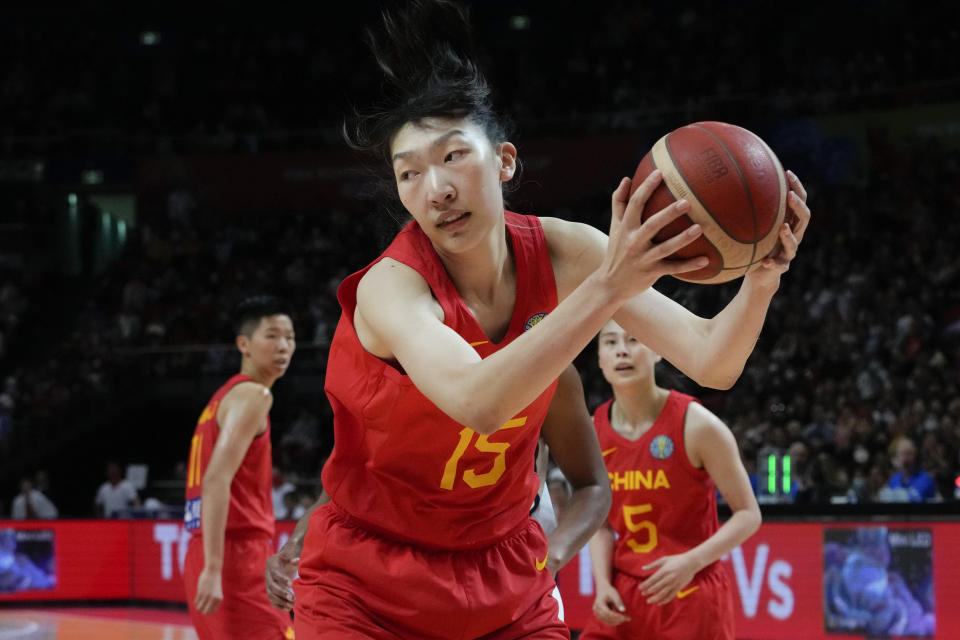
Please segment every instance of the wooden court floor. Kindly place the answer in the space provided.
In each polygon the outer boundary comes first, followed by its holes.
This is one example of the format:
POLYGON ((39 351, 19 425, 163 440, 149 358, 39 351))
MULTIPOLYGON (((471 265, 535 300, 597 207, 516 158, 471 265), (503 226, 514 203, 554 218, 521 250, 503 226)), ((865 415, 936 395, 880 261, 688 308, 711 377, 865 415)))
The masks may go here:
POLYGON ((54 609, 40 608, 36 609, 0 609, 0 640, 198 640, 190 622, 187 613, 131 608, 120 608, 54 609))

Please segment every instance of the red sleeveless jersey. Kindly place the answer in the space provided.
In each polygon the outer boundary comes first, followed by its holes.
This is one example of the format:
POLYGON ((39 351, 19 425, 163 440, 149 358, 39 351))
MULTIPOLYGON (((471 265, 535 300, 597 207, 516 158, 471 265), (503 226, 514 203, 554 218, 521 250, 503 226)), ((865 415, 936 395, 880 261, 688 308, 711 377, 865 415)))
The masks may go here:
POLYGON ((654 573, 641 568, 662 556, 681 553, 703 542, 719 528, 714 482, 705 470, 695 468, 690 464, 684 444, 684 425, 687 408, 695 398, 672 390, 665 406, 650 429, 635 441, 630 441, 613 430, 610 421, 611 400, 600 406, 594 414, 594 422, 610 481, 613 499, 608 522, 618 535, 614 553, 614 565, 617 570, 642 578, 654 573))
MULTIPOLYGON (((275 529, 271 490, 272 476, 272 458, 270 436, 270 422, 268 417, 266 431, 253 440, 231 483, 230 496, 226 533, 247 535, 260 533, 273 537, 275 529)), ((212 454, 219 431, 217 412, 224 396, 237 384, 253 380, 248 375, 236 374, 216 391, 201 414, 192 439, 187 469, 185 516, 185 526, 193 535, 202 536, 201 516, 202 480, 212 454)))
POLYGON ((445 324, 462 336, 483 357, 489 356, 535 325, 557 305, 556 284, 539 218, 505 212, 507 234, 516 264, 516 300, 508 331, 500 343, 492 343, 462 300, 428 238, 414 221, 408 224, 376 262, 345 279, 337 293, 343 312, 330 348, 325 389, 334 411, 335 447, 322 473, 323 484, 333 501, 370 530, 398 541, 444 549, 474 548, 491 545, 525 524, 539 484, 533 461, 539 433, 557 382, 552 383, 537 399, 492 435, 481 435, 449 417, 425 397, 402 371, 363 350, 353 325, 358 282, 372 265, 386 256, 412 267, 426 280, 443 311, 445 324))

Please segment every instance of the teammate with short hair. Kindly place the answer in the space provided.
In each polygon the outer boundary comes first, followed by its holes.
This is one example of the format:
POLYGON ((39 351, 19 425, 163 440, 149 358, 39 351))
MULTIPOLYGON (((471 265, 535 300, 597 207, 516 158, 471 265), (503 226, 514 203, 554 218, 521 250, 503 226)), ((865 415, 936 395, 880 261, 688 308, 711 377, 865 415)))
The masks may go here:
POLYGON ((184 577, 188 607, 200 640, 224 640, 242 638, 289 640, 294 637, 289 615, 272 608, 261 584, 266 560, 273 552, 275 525, 271 491, 272 467, 269 412, 273 399, 270 388, 287 370, 296 347, 293 323, 285 305, 273 296, 255 296, 242 301, 235 315, 236 345, 242 356, 240 371, 216 391, 204 409, 193 433, 187 467, 185 522, 191 536, 185 562, 184 577))
POLYGON ((597 593, 592 612, 580 640, 625 640, 646 637, 707 640, 734 640, 733 586, 729 568, 718 560, 753 534, 759 526, 762 517, 734 438, 726 425, 689 395, 657 386, 654 368, 660 357, 612 320, 599 333, 598 358, 603 375, 613 388, 614 398, 596 409, 594 420, 614 499, 607 522, 594 536, 589 545, 597 593), (717 489, 732 510, 732 516, 720 527, 716 506, 717 489))

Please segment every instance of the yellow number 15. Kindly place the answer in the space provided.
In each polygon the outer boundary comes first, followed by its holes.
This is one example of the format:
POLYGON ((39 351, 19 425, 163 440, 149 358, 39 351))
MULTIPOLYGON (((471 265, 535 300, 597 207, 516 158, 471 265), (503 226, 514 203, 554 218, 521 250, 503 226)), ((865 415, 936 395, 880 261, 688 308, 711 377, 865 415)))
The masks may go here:
MULTIPOLYGON (((511 444, 506 442, 489 442, 487 435, 480 435, 474 443, 474 448, 479 452, 496 454, 491 470, 483 473, 478 473, 473 469, 466 469, 462 475, 463 481, 472 489, 489 486, 495 484, 505 472, 505 453, 511 444)), ((466 426, 459 433, 460 438, 455 449, 445 465, 440 485, 443 489, 452 490, 456 480, 459 462, 471 443, 476 432, 466 426)), ((524 416, 507 421, 499 430, 522 427, 528 419, 524 416)))

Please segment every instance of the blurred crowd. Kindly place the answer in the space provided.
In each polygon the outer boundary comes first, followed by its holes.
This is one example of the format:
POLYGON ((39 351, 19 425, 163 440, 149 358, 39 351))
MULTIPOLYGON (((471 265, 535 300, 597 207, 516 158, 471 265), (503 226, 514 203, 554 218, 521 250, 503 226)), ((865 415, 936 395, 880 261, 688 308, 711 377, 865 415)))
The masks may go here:
MULTIPOLYGON (((813 3, 787 16, 779 5, 759 0, 675 3, 610 0, 589 7, 538 0, 511 1, 470 1, 481 56, 495 81, 497 105, 530 135, 630 129, 670 112, 713 113, 716 119, 752 119, 759 113, 825 113, 869 107, 880 101, 901 106, 960 97, 954 53, 960 45, 956 4, 932 1, 918 11, 906 1, 813 3)), ((378 94, 380 86, 361 35, 362 27, 376 22, 383 3, 366 0, 339 5, 335 17, 322 5, 273 6, 269 12, 226 11, 216 5, 133 9, 119 14, 108 5, 63 6, 20 5, 0 27, 0 56, 9 63, 0 81, 0 147, 8 154, 64 153, 108 156, 173 152, 211 153, 312 147, 339 141, 339 121, 348 108, 378 94)))
MULTIPOLYGON (((816 158, 793 157, 810 194, 814 223, 770 310, 765 329, 740 381, 728 392, 700 389, 665 365, 662 382, 696 394, 734 430, 748 469, 756 475, 758 455, 774 447, 794 461, 790 500, 807 503, 955 500, 960 466, 960 229, 960 151, 929 135, 893 140, 876 130, 864 142, 866 166, 837 178, 816 158)), ((248 292, 270 291, 292 302, 299 349, 281 386, 310 379, 310 389, 290 389, 287 408, 279 400, 274 420, 277 486, 292 485, 276 499, 277 512, 292 516, 318 491, 318 470, 332 446, 331 414, 320 392, 328 345, 340 313, 334 294, 340 280, 376 256, 386 236, 374 217, 329 207, 238 216, 210 208, 200 195, 178 187, 156 211, 132 224, 122 250, 105 270, 68 283, 75 296, 49 301, 56 274, 39 278, 28 269, 0 264, 0 456, 7 459, 57 447, 66 428, 96 439, 125 421, 153 426, 129 401, 163 383, 183 382, 174 392, 199 408, 197 382, 230 376, 238 366, 230 328, 230 311, 248 292)), ((811 115, 933 104, 960 98, 958 7, 936 2, 903 23, 903 2, 832 4, 830 20, 799 19, 786 30, 780 8, 770 3, 689 4, 613 2, 584 29, 582 12, 528 3, 474 3, 480 42, 503 44, 483 51, 501 107, 524 135, 586 135, 651 127, 668 113, 739 121, 761 113, 811 115), (871 30, 847 29, 869 9, 871 30), (562 56, 549 43, 571 31, 562 56)), ((0 53, 12 63, 0 76, 0 148, 13 157, 235 153, 327 147, 338 144, 337 126, 349 99, 360 102, 380 89, 362 71, 363 45, 356 31, 378 11, 373 2, 343 6, 350 28, 330 19, 294 20, 280 7, 272 19, 241 15, 216 26, 172 14, 162 21, 138 13, 92 26, 77 24, 69 10, 19 8, 18 19, 0 24, 0 53)), ((716 313, 738 285, 697 286, 666 279, 656 286, 702 315, 716 313)), ((611 395, 589 346, 578 360, 591 410, 611 395)), ((608 204, 590 196, 557 214, 607 228, 608 204)), ((0 513, 10 513, 15 496, 38 490, 32 469, 21 469, 22 481, 3 488, 0 513)), ((151 464, 176 483, 183 461, 165 453, 151 464)), ((165 428, 187 442, 192 423, 165 428)))
MULTIPOLYGON (((934 480, 934 491, 923 499, 954 500, 954 480, 960 473, 960 258, 960 228, 948 218, 960 208, 960 153, 928 139, 890 148, 878 139, 869 181, 859 185, 808 184, 816 218, 804 243, 801 258, 784 278, 756 350, 737 385, 727 393, 702 389, 666 370, 664 381, 695 393, 733 428, 749 469, 763 448, 788 450, 794 462, 794 500, 806 502, 903 500, 904 493, 882 491, 898 471, 924 470, 934 480), (913 455, 897 451, 906 440, 913 442, 913 455)), ((103 397, 134 392, 148 380, 227 376, 237 367, 229 329, 229 312, 246 291, 272 290, 293 302, 299 349, 287 378, 323 375, 327 346, 338 318, 335 289, 341 279, 377 254, 359 216, 333 210, 308 214, 287 213, 211 223, 198 214, 143 224, 133 233, 120 257, 102 276, 54 356, 8 374, 1 400, 6 429, 23 429, 31 441, 59 416, 74 411, 80 396, 103 397)), ((288 471, 312 479, 331 444, 330 414, 301 408, 276 427, 278 463, 288 471)), ((701 286, 662 280, 657 286, 702 315, 716 312, 738 285, 701 286)), ((578 359, 592 409, 610 394, 595 365, 593 346, 578 359)), ((584 210, 581 218, 603 226, 602 214, 584 210)))

